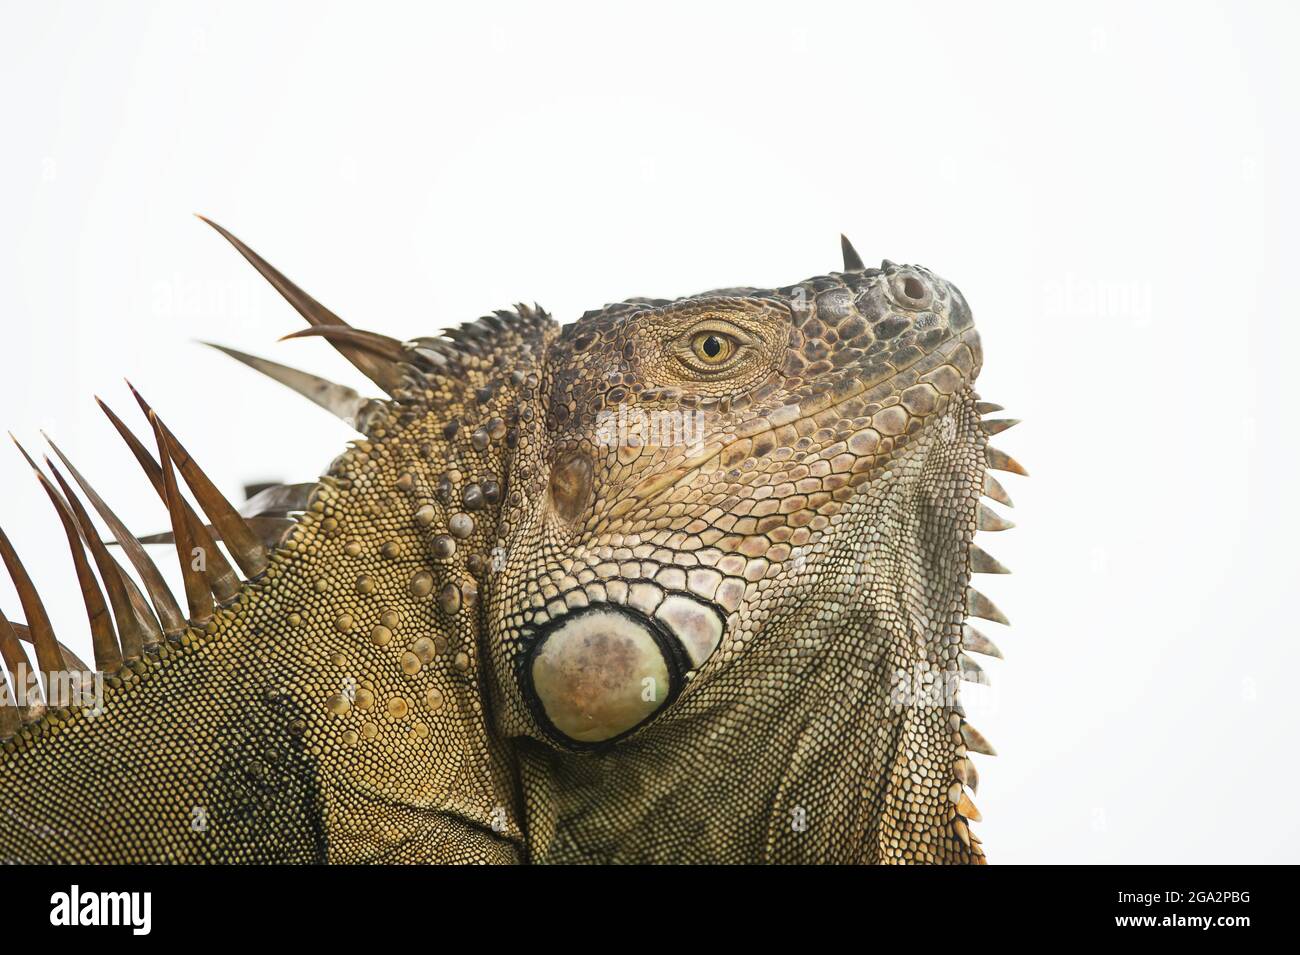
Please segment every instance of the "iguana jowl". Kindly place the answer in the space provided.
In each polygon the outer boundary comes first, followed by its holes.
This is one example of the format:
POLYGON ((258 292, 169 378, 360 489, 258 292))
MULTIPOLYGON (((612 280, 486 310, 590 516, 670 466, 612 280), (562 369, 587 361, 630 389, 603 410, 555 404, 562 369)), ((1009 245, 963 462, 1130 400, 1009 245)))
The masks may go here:
MULTIPOLYGON (((1010 527, 979 498, 1010 502, 987 468, 1024 472, 985 440, 1014 421, 991 419, 972 389, 982 358, 968 305, 953 286, 919 266, 865 267, 846 239, 843 271, 779 289, 730 288, 674 301, 634 299, 588 313, 563 329, 538 307, 497 313, 436 337, 403 342, 349 327, 222 228, 217 227, 312 325, 299 335, 323 336, 389 395, 382 402, 262 359, 226 350, 348 419, 363 434, 315 484, 272 489, 236 512, 141 397, 158 458, 109 412, 167 506, 184 574, 185 608, 178 606, 146 553, 62 452, 38 474, 70 541, 105 684, 101 708, 32 695, 0 710, 0 859, 23 862, 682 861, 979 862, 984 854, 968 827, 977 780, 969 753, 993 751, 964 719, 955 686, 981 672, 964 651, 998 654, 967 617, 1006 621, 969 583, 971 573, 1006 571, 971 542, 975 531, 1010 527), (128 576, 104 542, 113 537, 137 572, 128 576), (178 472, 208 519, 204 521, 179 492, 178 472), (91 521, 82 496, 109 527, 105 538, 91 521), (246 580, 241 580, 214 540, 221 539, 246 580)), ((2 533, 0 550, 20 593, 27 625, 0 620, 0 644, 14 687, 24 680, 26 638, 46 682, 79 665, 55 638, 37 592, 2 533)))

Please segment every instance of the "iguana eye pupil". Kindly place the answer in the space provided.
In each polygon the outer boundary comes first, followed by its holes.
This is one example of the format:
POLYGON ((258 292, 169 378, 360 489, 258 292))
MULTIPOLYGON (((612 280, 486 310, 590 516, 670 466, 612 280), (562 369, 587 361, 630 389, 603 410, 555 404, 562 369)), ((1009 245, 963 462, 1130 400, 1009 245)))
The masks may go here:
POLYGON ((701 332, 695 336, 691 343, 691 348, 697 359, 711 365, 719 365, 731 358, 735 350, 735 345, 732 339, 725 334, 706 332, 701 332))
POLYGON ((916 300, 920 300, 924 298, 924 288, 921 282, 915 277, 910 276, 905 279, 903 286, 903 290, 905 295, 911 299, 916 300))

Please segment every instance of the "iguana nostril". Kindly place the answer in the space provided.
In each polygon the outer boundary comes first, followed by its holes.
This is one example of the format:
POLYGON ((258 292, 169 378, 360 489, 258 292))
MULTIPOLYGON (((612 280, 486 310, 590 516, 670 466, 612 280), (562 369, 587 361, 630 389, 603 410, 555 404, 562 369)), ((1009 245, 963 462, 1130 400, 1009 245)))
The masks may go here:
POLYGON ((598 610, 573 617, 546 637, 535 652, 529 670, 533 691, 553 729, 579 743, 598 743, 625 733, 641 723, 662 706, 670 691, 670 671, 656 639, 647 628, 625 614, 607 610, 598 610))
POLYGON ((923 285, 920 280, 913 276, 908 276, 903 283, 903 290, 905 295, 912 300, 919 301, 925 298, 925 290, 923 285))

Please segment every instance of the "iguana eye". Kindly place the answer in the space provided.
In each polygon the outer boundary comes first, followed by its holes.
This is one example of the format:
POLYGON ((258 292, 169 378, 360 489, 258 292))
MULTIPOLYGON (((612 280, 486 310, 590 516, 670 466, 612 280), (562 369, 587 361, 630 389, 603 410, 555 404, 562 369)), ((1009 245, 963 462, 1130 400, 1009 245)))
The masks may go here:
POLYGON ((733 331, 728 327, 720 327, 721 323, 710 322, 709 327, 699 328, 682 339, 677 346, 677 352, 680 359, 688 368, 705 373, 716 372, 735 364, 744 351, 750 340, 738 330, 733 331))
POLYGON ((729 336, 718 332, 701 332, 695 336, 692 342, 692 349, 697 358, 706 364, 719 365, 725 363, 735 351, 735 343, 729 336))
POLYGON ((639 343, 635 360, 654 385, 676 387, 689 384, 693 393, 699 398, 741 394, 775 372, 786 354, 791 312, 783 304, 763 299, 715 298, 677 303, 636 315, 635 325, 639 343))

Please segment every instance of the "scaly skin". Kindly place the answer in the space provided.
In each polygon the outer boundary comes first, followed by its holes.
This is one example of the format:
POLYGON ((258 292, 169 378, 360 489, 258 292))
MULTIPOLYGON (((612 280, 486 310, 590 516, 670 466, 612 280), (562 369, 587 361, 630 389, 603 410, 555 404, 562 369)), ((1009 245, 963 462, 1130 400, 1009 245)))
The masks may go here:
POLYGON ((866 270, 846 253, 846 271, 781 289, 731 289, 675 301, 632 300, 589 313, 565 329, 529 308, 402 346, 393 401, 370 405, 360 441, 333 464, 262 574, 209 623, 145 653, 108 680, 103 713, 59 709, 23 726, 0 755, 0 858, 17 861, 974 862, 984 857, 963 818, 978 818, 962 785, 975 786, 968 750, 989 748, 963 721, 953 688, 971 665, 962 648, 990 649, 965 623, 969 610, 998 616, 969 590, 970 571, 992 562, 972 546, 985 486, 986 438, 972 388, 982 357, 968 307, 955 287, 915 266, 866 270), (638 420, 668 426, 637 437, 638 420))

